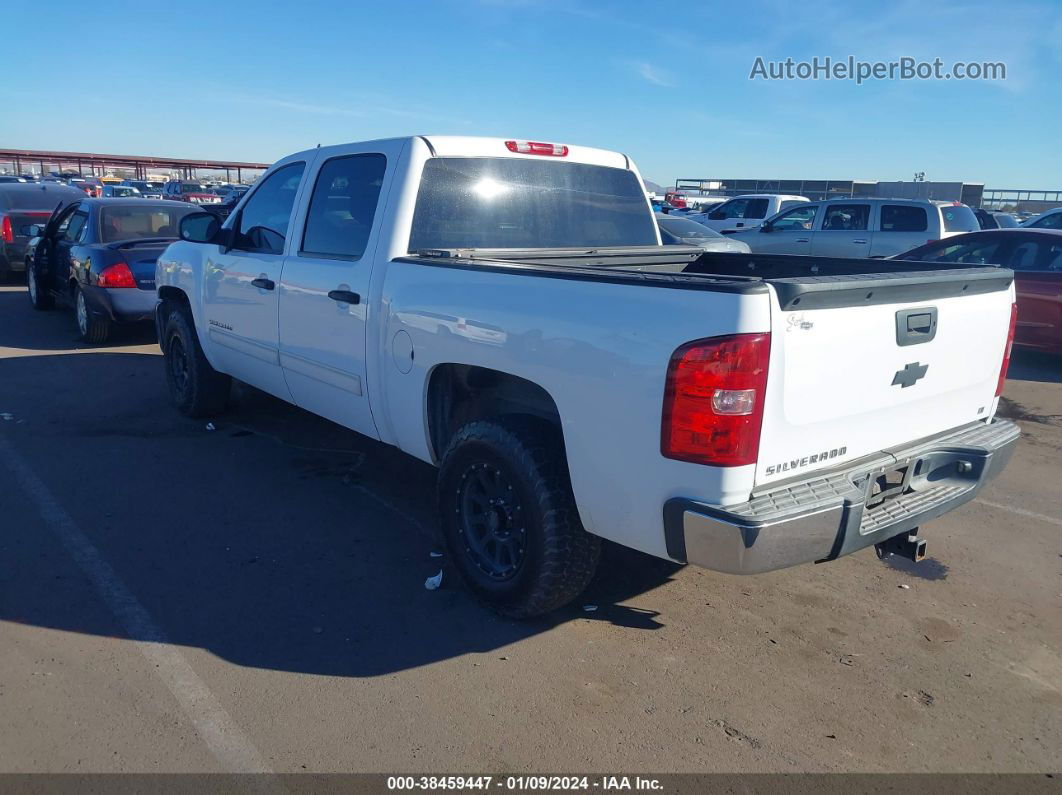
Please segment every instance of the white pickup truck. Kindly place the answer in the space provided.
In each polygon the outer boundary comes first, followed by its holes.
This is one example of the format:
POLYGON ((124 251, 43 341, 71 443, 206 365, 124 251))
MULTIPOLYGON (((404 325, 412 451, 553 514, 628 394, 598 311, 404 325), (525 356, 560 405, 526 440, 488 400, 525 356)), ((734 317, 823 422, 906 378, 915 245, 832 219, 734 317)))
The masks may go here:
POLYGON ((438 466, 439 518, 452 563, 477 595, 508 616, 538 615, 573 600, 592 579, 602 537, 666 559, 733 573, 756 573, 807 562, 827 561, 873 544, 917 558, 925 552, 916 527, 960 505, 1004 467, 1019 435, 1015 424, 993 418, 1009 358, 1014 319, 1013 273, 996 267, 949 270, 914 262, 876 274, 874 261, 711 253, 661 244, 651 207, 634 164, 624 154, 561 144, 463 137, 410 137, 312 149, 281 159, 265 173, 224 222, 203 211, 182 219, 180 237, 159 257, 157 326, 173 401, 188 416, 206 416, 224 410, 232 377, 438 466))

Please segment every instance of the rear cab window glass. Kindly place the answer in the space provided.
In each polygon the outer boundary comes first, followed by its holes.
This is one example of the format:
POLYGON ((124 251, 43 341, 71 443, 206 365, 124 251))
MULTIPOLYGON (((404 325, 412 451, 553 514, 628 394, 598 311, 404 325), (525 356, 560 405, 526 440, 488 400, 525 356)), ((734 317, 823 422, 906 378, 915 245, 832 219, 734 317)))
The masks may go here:
POLYGON ((309 206, 302 244, 302 253, 321 256, 358 259, 363 255, 372 227, 386 167, 386 157, 378 152, 334 158, 324 163, 319 172, 309 206))
POLYGON ((883 204, 881 210, 880 231, 887 232, 920 232, 928 230, 928 216, 925 208, 912 205, 897 205, 883 204))
POLYGON ((833 204, 827 206, 822 226, 822 231, 864 231, 868 229, 870 205, 866 204, 833 204))
POLYGON ((766 217, 769 204, 769 200, 765 198, 749 199, 742 217, 750 219, 761 219, 766 217))
POLYGON ((656 226, 641 183, 634 172, 624 169, 551 160, 482 157, 478 158, 433 158, 425 164, 412 222, 409 250, 472 248, 554 248, 596 246, 656 246, 658 242, 656 226))
POLYGON ((980 226, 972 209, 964 205, 947 205, 939 207, 943 221, 943 231, 948 232, 979 231, 980 226))

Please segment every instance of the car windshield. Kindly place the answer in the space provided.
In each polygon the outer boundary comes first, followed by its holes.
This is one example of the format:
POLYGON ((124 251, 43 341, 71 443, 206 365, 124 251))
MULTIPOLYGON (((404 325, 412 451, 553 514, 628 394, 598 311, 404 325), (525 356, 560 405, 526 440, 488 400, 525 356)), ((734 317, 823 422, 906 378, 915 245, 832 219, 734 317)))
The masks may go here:
POLYGON ((211 193, 205 185, 198 183, 181 182, 181 188, 182 192, 201 193, 211 193))
MULTIPOLYGON (((105 243, 146 238, 177 238, 179 221, 183 217, 197 210, 193 207, 157 208, 157 207, 125 206, 103 207, 100 216, 100 238, 105 243)), ((156 200, 151 204, 159 204, 156 200)))
POLYGON ((135 196, 138 192, 135 188, 127 186, 112 186, 110 190, 111 195, 118 197, 135 196))
POLYGON ((413 218, 409 250, 468 248, 536 248, 658 245, 657 233, 641 182, 631 170, 576 163, 512 158, 435 158, 426 162, 413 218))
POLYGON ((684 218, 675 218, 665 217, 658 219, 661 227, 676 237, 687 239, 723 238, 721 234, 695 221, 684 218))

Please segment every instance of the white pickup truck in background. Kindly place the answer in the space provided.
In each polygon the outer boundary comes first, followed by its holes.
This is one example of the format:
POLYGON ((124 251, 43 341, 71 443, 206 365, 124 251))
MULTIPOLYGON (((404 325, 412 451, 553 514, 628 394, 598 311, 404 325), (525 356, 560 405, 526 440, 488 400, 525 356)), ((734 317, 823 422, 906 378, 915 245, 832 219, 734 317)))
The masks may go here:
POLYGON ((577 597, 595 572, 601 537, 661 557, 733 573, 753 573, 837 557, 874 544, 917 558, 925 552, 916 527, 968 500, 1005 465, 1019 435, 1015 424, 993 418, 1009 358, 1014 319, 1013 273, 994 267, 942 271, 916 262, 878 274, 872 261, 714 253, 661 243, 638 171, 624 154, 561 144, 463 137, 412 137, 310 149, 280 160, 260 178, 222 225, 211 213, 190 214, 157 264, 158 328, 172 400, 188 416, 205 416, 224 410, 232 377, 438 466, 438 513, 452 563, 476 594, 508 616, 540 615, 577 597))
POLYGON ((799 204, 808 202, 807 198, 800 196, 773 194, 750 194, 734 197, 702 214, 691 214, 691 218, 718 232, 755 229, 766 219, 782 211, 799 204))

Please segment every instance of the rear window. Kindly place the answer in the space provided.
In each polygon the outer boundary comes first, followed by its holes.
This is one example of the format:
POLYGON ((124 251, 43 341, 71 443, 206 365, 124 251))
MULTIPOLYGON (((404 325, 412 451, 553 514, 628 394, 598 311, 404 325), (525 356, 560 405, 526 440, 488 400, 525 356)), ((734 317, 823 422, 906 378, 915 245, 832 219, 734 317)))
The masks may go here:
POLYGON ((979 231, 980 226, 972 209, 965 205, 945 205, 940 207, 943 223, 943 228, 945 232, 979 231))
POLYGON ((426 163, 416 203, 409 246, 410 251, 437 248, 536 248, 658 245, 657 234, 642 185, 633 171, 577 163, 508 158, 433 158, 426 163))
POLYGON ((182 217, 198 210, 194 207, 162 208, 127 206, 102 207, 100 218, 100 229, 101 239, 104 243, 145 238, 176 238, 178 234, 178 223, 182 217))
POLYGON ((909 205, 890 205, 886 204, 881 206, 881 214, 880 227, 882 232, 915 232, 928 231, 928 217, 924 207, 909 205))
POLYGON ((210 190, 204 184, 182 182, 180 184, 182 192, 189 193, 210 193, 210 190))

